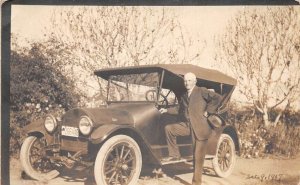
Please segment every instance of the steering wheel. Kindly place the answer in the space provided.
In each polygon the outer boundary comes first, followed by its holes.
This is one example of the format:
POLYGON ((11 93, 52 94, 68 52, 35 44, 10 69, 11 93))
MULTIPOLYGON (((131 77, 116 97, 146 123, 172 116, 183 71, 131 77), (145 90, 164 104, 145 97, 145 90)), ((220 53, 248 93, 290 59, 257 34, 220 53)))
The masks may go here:
MULTIPOLYGON (((152 89, 154 90, 149 90, 145 93, 145 97, 147 101, 155 101, 156 99, 156 90, 152 89)), ((161 93, 160 92, 159 97, 158 104, 163 106, 167 106, 166 107, 170 104, 169 103, 166 96, 161 93)))

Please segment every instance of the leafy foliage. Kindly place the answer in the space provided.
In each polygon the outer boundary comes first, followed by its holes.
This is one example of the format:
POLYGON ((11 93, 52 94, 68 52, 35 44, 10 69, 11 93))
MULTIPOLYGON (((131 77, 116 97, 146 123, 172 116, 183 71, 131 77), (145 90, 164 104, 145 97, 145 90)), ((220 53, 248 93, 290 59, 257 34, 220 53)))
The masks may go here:
POLYGON ((11 138, 10 143, 10 148, 11 152, 15 152, 19 150, 21 140, 24 135, 21 128, 23 127, 32 121, 40 118, 51 112, 57 116, 67 110, 77 105, 79 97, 71 80, 62 75, 58 67, 51 65, 46 57, 37 45, 34 45, 30 50, 26 48, 20 48, 11 52, 10 71, 10 134, 11 138))
MULTIPOLYGON (((300 151, 300 126, 299 124, 300 112, 293 111, 289 109, 283 112, 283 117, 279 120, 279 124, 275 127, 275 126, 266 128, 262 123, 263 121, 258 112, 254 112, 250 109, 242 108, 235 108, 237 107, 231 109, 228 121, 236 127, 239 135, 241 152, 241 156, 246 158, 259 157, 263 157, 269 154, 279 155, 283 155, 289 157, 297 155, 300 151)), ((273 111, 270 119, 275 119, 277 112, 273 111)))

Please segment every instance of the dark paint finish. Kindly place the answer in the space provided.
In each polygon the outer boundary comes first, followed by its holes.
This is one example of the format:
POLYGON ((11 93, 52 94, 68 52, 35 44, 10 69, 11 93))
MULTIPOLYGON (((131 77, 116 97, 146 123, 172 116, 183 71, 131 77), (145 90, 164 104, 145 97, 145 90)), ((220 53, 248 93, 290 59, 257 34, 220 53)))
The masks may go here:
POLYGON ((155 164, 160 164, 160 160, 159 159, 155 153, 151 148, 151 145, 148 143, 146 138, 144 138, 144 135, 132 126, 130 125, 124 125, 106 124, 108 125, 103 125, 94 130, 90 137, 90 139, 91 143, 95 145, 103 143, 108 138, 113 135, 118 134, 123 134, 128 135, 134 139, 139 145, 143 155, 148 156, 145 158, 142 160, 149 159, 148 161, 144 161, 150 164, 152 163, 155 164))
POLYGON ((86 115, 91 118, 91 119, 97 128, 99 125, 110 124, 116 124, 120 125, 124 124, 135 125, 145 124, 146 119, 153 119, 153 117, 158 117, 159 113, 155 107, 154 103, 145 102, 143 103, 125 103, 111 104, 105 107, 95 108, 79 108, 73 109, 69 111, 63 116, 62 121, 63 125, 74 126, 78 126, 79 121, 81 116, 85 116, 86 115))
POLYGON ((54 139, 54 134, 58 132, 60 130, 58 129, 57 129, 53 132, 55 133, 48 133, 44 126, 44 119, 40 119, 31 123, 24 128, 26 134, 31 135, 37 136, 39 137, 43 135, 48 143, 54 143, 55 137, 54 139))
MULTIPOLYGON (((164 131, 164 127, 168 124, 176 122, 176 115, 165 114, 161 115, 158 110, 160 107, 154 102, 108 102, 108 105, 95 108, 77 108, 70 110, 63 115, 62 120, 54 134, 50 134, 44 129, 44 120, 35 122, 27 126, 26 130, 29 135, 40 134, 44 135, 48 143, 52 144, 59 140, 61 149, 73 152, 81 150, 84 154, 88 154, 91 147, 96 148, 112 136, 118 134, 123 134, 128 135, 137 141, 142 151, 143 155, 148 156, 150 163, 160 164, 160 158, 167 155, 166 137, 164 131), (60 129, 62 125, 74 127, 78 127, 81 116, 88 116, 92 121, 94 126, 91 135, 85 136, 80 134, 78 138, 74 137, 60 136, 60 129)), ((162 74, 161 87, 171 89, 178 98, 185 90, 182 79, 183 75, 188 72, 195 72, 198 81, 196 85, 202 85, 208 88, 212 88, 223 96, 223 100, 222 104, 226 104, 229 100, 232 92, 236 84, 236 80, 216 70, 206 69, 196 66, 184 64, 182 65, 158 65, 144 66, 104 69, 96 71, 95 74, 105 79, 109 79, 109 75, 137 73, 146 73, 157 72, 162 74)), ((239 143, 237 133, 234 126, 226 125, 218 129, 214 129, 208 141, 207 155, 215 156, 217 144, 221 134, 226 133, 231 136, 234 141, 236 146, 236 150, 239 150, 239 143)), ((192 156, 192 142, 190 137, 178 137, 177 140, 181 150, 182 156, 192 156)))

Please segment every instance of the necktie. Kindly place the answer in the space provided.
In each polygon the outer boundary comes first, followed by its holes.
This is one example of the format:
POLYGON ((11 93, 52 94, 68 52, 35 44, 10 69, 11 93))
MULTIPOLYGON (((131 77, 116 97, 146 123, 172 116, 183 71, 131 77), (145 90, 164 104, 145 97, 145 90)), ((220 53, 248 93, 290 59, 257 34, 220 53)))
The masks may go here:
POLYGON ((191 93, 190 89, 188 92, 188 97, 190 97, 191 93))

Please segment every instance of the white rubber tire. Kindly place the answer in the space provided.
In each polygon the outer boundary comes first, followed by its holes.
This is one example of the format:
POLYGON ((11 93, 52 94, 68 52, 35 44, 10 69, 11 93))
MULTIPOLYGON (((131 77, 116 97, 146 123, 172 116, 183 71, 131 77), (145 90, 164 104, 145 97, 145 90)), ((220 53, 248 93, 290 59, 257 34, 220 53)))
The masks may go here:
POLYGON ((22 167, 26 174, 33 179, 40 181, 45 181, 50 180, 54 178, 59 175, 59 172, 56 170, 52 170, 48 172, 44 173, 41 172, 34 169, 31 164, 30 159, 30 151, 33 145, 38 138, 34 136, 28 136, 24 141, 21 147, 20 154, 20 159, 22 167))
POLYGON ((141 172, 142 164, 142 157, 139 145, 137 144, 135 140, 128 136, 124 135, 116 135, 107 140, 101 147, 97 155, 95 162, 94 170, 94 174, 95 180, 97 185, 109 185, 113 183, 111 183, 106 181, 106 176, 104 171, 105 163, 108 158, 109 155, 112 156, 112 153, 116 146, 118 146, 118 145, 130 148, 130 155, 134 155, 134 169, 135 169, 130 176, 129 182, 126 182, 127 185, 135 185, 137 182, 141 172))
POLYGON ((217 146, 217 150, 216 155, 213 159, 212 162, 213 168, 217 175, 220 177, 224 178, 230 176, 235 166, 236 160, 236 156, 235 145, 231 137, 227 134, 221 134, 217 146), (222 161, 224 165, 226 165, 226 169, 225 170, 223 165, 223 168, 220 163, 222 163, 222 161), (227 166, 225 163, 225 161, 224 161, 225 159, 228 163, 229 162, 227 166), (228 148, 224 149, 224 145, 225 144, 226 145, 225 147, 227 147, 228 148), (220 153, 223 153, 223 157, 221 157, 222 154, 220 153), (226 153, 225 156, 227 157, 224 157, 224 153, 226 153), (224 152, 224 150, 228 151, 226 152, 224 152))

